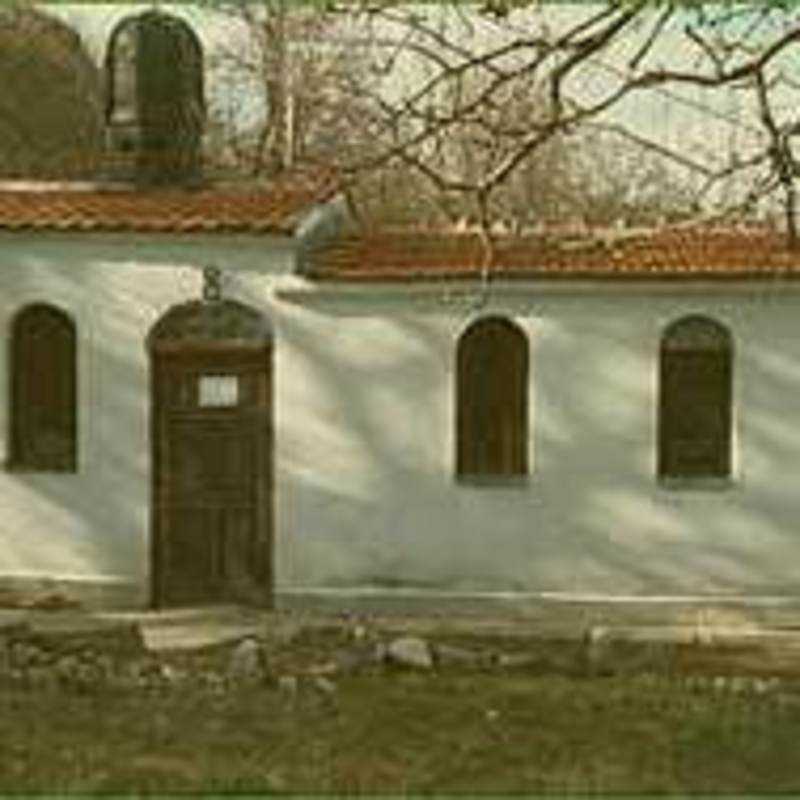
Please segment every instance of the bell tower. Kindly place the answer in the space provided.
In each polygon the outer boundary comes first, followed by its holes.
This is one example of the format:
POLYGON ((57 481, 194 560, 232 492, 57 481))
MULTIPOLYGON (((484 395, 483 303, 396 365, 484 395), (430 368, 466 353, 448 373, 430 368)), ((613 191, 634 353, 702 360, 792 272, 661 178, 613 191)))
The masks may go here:
POLYGON ((201 147, 205 115, 203 53, 200 43, 192 29, 180 19, 156 10, 123 19, 112 33, 106 59, 107 102, 106 107, 106 161, 108 177, 147 186, 198 184, 202 178, 201 147))

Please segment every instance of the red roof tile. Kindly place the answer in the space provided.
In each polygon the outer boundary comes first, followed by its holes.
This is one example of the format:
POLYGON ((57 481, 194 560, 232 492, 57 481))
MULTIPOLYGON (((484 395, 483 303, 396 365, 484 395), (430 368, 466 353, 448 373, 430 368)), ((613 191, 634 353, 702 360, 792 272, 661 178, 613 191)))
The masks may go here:
POLYGON ((333 177, 329 176, 294 176, 269 185, 245 188, 241 187, 186 189, 111 189, 96 185, 85 187, 60 185, 52 188, 21 184, 0 186, 0 230, 15 231, 104 231, 191 233, 198 232, 235 232, 291 234, 301 215, 314 204, 328 199, 337 191, 333 177))
MULTIPOLYGON (((741 228, 713 228, 700 226, 636 232, 602 232, 579 236, 550 233, 517 237, 506 236, 497 240, 495 254, 488 271, 491 276, 505 279, 568 278, 640 279, 647 278, 714 279, 800 277, 800 250, 789 250, 785 236, 764 226, 741 228)), ((483 251, 477 234, 440 234, 425 232, 392 231, 338 240, 315 255, 307 274, 318 280, 369 282, 450 279, 477 279, 481 274, 483 251)))

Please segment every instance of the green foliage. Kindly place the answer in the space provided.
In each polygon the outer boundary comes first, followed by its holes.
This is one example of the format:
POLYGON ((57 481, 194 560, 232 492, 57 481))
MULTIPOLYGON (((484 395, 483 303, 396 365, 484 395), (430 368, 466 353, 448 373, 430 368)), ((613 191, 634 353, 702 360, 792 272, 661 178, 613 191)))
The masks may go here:
POLYGON ((96 69, 82 47, 78 36, 56 20, 26 7, 8 6, 0 11, 0 171, 5 177, 77 177, 92 173, 100 150, 102 127, 101 81, 96 69))

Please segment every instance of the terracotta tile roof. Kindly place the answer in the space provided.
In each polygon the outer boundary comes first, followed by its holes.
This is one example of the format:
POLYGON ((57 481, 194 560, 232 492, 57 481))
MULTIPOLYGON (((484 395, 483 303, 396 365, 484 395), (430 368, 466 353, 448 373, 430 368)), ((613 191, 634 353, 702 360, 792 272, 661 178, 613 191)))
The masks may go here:
POLYGON ((132 188, 115 188, 98 185, 66 185, 0 184, 0 231, 103 231, 191 233, 200 232, 234 232, 291 234, 300 217, 314 204, 329 199, 337 190, 332 176, 295 176, 272 184, 245 188, 236 186, 183 189, 171 188, 139 190, 132 188))
MULTIPOLYGON (((491 276, 506 279, 595 279, 716 279, 800 277, 800 251, 788 249, 785 235, 764 226, 732 228, 697 226, 666 229, 660 231, 572 233, 552 231, 536 235, 498 238, 490 270, 491 276)), ((476 279, 481 275, 482 249, 477 234, 440 234, 423 231, 390 231, 341 239, 315 254, 306 274, 313 279, 357 282, 453 279, 476 279)))

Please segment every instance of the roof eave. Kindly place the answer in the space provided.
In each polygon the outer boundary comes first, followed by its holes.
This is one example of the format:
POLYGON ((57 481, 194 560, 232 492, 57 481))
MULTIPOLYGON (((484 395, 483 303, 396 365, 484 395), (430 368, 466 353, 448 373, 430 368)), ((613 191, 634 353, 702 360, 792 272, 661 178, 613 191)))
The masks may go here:
POLYGON ((304 275, 311 281, 322 283, 426 283, 440 281, 455 281, 467 283, 491 283, 499 280, 513 282, 525 281, 568 282, 596 281, 625 283, 630 282, 723 282, 748 281, 771 282, 800 279, 800 264, 797 268, 739 270, 717 269, 690 269, 678 271, 598 270, 518 269, 492 270, 487 276, 478 269, 436 269, 409 271, 405 270, 308 270, 304 275))

